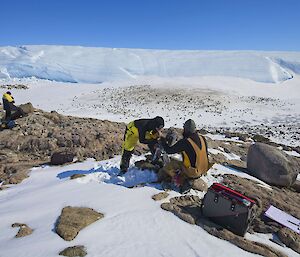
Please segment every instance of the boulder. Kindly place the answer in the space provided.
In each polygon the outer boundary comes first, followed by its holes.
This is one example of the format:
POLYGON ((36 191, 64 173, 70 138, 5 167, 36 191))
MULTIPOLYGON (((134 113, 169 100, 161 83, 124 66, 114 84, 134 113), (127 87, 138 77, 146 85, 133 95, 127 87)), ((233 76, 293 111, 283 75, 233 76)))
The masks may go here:
POLYGON ((74 257, 83 257, 87 255, 87 254, 86 250, 84 246, 71 246, 73 247, 69 247, 60 252, 59 255, 63 256, 74 257))
POLYGON ((50 164, 53 165, 61 165, 67 163, 72 162, 75 156, 75 154, 71 152, 67 151, 58 151, 60 152, 55 152, 52 154, 50 164))
POLYGON ((299 165, 295 159, 287 155, 283 152, 275 147, 261 143, 256 143, 251 145, 248 152, 247 161, 247 167, 249 174, 262 180, 270 185, 290 187, 295 181, 297 177, 299 170, 299 165))
POLYGON ((33 113, 35 109, 34 108, 32 104, 30 103, 25 103, 27 104, 23 104, 19 105, 19 108, 21 108, 25 114, 33 113))
POLYGON ((63 209, 56 225, 56 233, 64 239, 64 240, 69 241, 73 240, 83 228, 104 217, 104 215, 93 210, 93 209, 81 207, 71 207, 70 206, 63 208, 63 209))

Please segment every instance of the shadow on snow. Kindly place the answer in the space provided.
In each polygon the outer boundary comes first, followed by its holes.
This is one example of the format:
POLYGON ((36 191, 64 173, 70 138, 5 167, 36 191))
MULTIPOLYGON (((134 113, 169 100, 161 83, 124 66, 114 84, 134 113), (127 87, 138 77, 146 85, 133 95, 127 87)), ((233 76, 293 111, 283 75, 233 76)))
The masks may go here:
POLYGON ((123 186, 129 188, 140 186, 149 186, 157 188, 161 188, 160 184, 155 183, 157 180, 157 175, 154 171, 146 170, 141 170, 135 167, 131 167, 124 175, 118 176, 120 170, 117 166, 105 167, 100 165, 100 166, 85 170, 71 170, 62 172, 57 174, 57 178, 62 179, 68 178, 76 174, 80 174, 87 175, 87 178, 92 180, 101 183, 113 184, 123 186))

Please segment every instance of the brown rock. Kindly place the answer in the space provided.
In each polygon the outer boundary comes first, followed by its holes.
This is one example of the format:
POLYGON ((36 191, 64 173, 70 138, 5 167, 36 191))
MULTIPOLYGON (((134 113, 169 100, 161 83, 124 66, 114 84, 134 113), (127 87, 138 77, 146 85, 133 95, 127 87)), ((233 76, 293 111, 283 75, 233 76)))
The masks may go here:
POLYGON ((61 165, 67 163, 73 162, 73 160, 75 156, 75 154, 67 151, 64 151, 60 152, 56 152, 52 154, 50 164, 53 165, 61 165))
POLYGON ((171 213, 174 209, 174 205, 170 203, 162 203, 161 206, 162 209, 167 211, 171 211, 171 213))
POLYGON ((86 250, 84 246, 71 246, 73 247, 69 247, 60 252, 59 255, 71 257, 83 257, 87 255, 87 254, 86 250))
POLYGON ((271 141, 267 138, 261 135, 255 134, 257 135, 255 135, 251 138, 256 142, 266 143, 266 144, 270 142, 271 141))
POLYGON ((23 112, 26 114, 33 113, 35 109, 34 108, 32 104, 30 103, 25 103, 27 104, 22 104, 18 106, 23 110, 23 112))
POLYGON ((56 226, 56 230, 57 234, 63 238, 65 240, 69 241, 73 240, 82 229, 96 221, 104 217, 104 215, 93 210, 94 209, 79 207, 72 207, 68 206, 68 207, 63 208, 62 212, 59 218, 56 226))
POLYGON ((294 184, 293 183, 292 187, 297 193, 300 193, 300 181, 298 180, 296 180, 294 184))
POLYGON ((271 257, 286 257, 288 256, 277 250, 267 245, 260 243, 248 240, 240 236, 238 236, 234 234, 226 229, 219 228, 219 227, 210 222, 204 221, 204 219, 201 221, 204 223, 197 224, 203 227, 208 233, 217 237, 224 240, 228 241, 246 251, 264 256, 271 257))
POLYGON ((282 226, 279 224, 268 219, 264 219, 264 213, 268 208, 271 205, 275 206, 280 209, 286 212, 295 217, 300 218, 300 197, 299 193, 287 188, 282 188, 272 187, 272 190, 261 186, 254 181, 236 176, 232 175, 224 175, 222 183, 240 192, 253 199, 257 202, 257 215, 252 224, 251 227, 255 232, 262 233, 276 233, 282 226))
POLYGON ((200 178, 193 180, 192 183, 192 189, 200 191, 204 191, 206 192, 208 188, 207 184, 200 178))
POLYGON ((296 252, 300 254, 300 235, 293 231, 287 228, 283 228, 279 230, 278 235, 279 239, 287 246, 294 250, 296 252))
POLYGON ((16 223, 12 224, 12 227, 19 227, 19 230, 15 237, 17 238, 22 237, 28 236, 29 235, 33 233, 33 230, 25 224, 19 223, 16 223))
MULTIPOLYGON (((295 251, 298 251, 299 241, 299 235, 292 233, 292 231, 288 229, 282 229, 281 225, 269 219, 265 219, 263 214, 271 204, 288 213, 298 218, 300 217, 300 195, 291 189, 273 187, 272 190, 261 186, 255 181, 232 175, 223 175, 223 184, 238 191, 255 200, 256 202, 255 212, 257 213, 256 217, 250 227, 250 231, 253 231, 263 233, 276 233, 280 231, 280 240, 295 251)), ((174 214, 181 219, 191 224, 196 224, 204 228, 209 233, 217 237, 230 242, 247 251, 265 256, 285 256, 285 255, 269 246, 250 241, 242 237, 238 236, 203 217, 200 210, 201 200, 192 196, 184 196, 180 197, 175 197, 170 199, 170 202, 161 204, 161 208, 174 214)))
POLYGON ((221 227, 202 216, 201 211, 201 202, 199 198, 194 196, 183 196, 171 198, 169 203, 163 203, 160 208, 171 212, 181 219, 191 224, 195 224, 202 227, 204 229, 210 234, 221 239, 228 241, 246 251, 257 254, 270 257, 286 257, 286 255, 275 249, 267 245, 266 245, 248 240, 240 236, 234 234, 226 229, 221 227))
POLYGON ((87 176, 84 174, 75 174, 71 176, 70 179, 75 179, 87 176))
POLYGON ((299 172, 299 164, 294 158, 287 155, 282 151, 272 146, 265 144, 261 143, 257 143, 250 146, 248 153, 247 160, 247 167, 249 171, 249 174, 258 178, 269 184, 279 186, 290 186, 294 183, 299 172))
POLYGON ((152 199, 156 201, 159 201, 168 197, 170 195, 166 192, 161 192, 152 196, 152 199))
MULTIPOLYGON (((97 160, 103 160, 120 153, 122 144, 125 124, 94 119, 72 117, 60 115, 56 112, 49 113, 38 110, 18 120, 19 125, 15 131, 11 130, 4 130, 0 132, 0 140, 1 144, 0 157, 0 180, 6 183, 19 183, 27 176, 23 176, 29 169, 36 165, 49 162, 52 154, 56 152, 67 152, 72 153, 80 160, 84 160, 87 158, 94 158, 97 160), (26 169, 21 168, 20 162, 26 169)), ((138 145, 135 150, 145 152, 139 145, 138 145)))
POLYGON ((162 203, 161 208, 167 211, 171 211, 172 212, 181 219, 191 224, 196 224, 198 218, 201 214, 201 207, 200 209, 201 203, 199 197, 195 196, 183 195, 185 196, 175 197, 171 199, 170 198, 170 203, 162 203))

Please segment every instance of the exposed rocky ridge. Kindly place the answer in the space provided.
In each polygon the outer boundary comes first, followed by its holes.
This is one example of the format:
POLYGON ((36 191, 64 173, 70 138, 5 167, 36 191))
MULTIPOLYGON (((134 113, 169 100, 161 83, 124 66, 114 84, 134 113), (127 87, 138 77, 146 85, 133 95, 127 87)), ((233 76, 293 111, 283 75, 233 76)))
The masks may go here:
POLYGON ((170 202, 161 204, 161 208, 165 210, 174 213, 178 217, 186 222, 191 224, 200 226, 210 234, 221 239, 228 241, 233 244, 241 248, 246 251, 264 256, 271 257, 286 257, 286 255, 275 249, 267 245, 260 243, 251 241, 244 238, 240 236, 234 234, 227 229, 223 228, 204 217, 201 212, 201 199, 196 196, 190 196, 186 195, 184 196, 171 198, 170 202))
POLYGON ((278 232, 281 227, 278 223, 276 223, 269 219, 263 217, 263 213, 268 209, 269 205, 273 205, 282 210, 300 219, 300 194, 296 192, 292 189, 284 188, 280 188, 273 186, 269 189, 258 185, 255 181, 249 179, 243 178, 233 175, 223 175, 223 183, 228 186, 244 194, 253 199, 257 202, 258 207, 257 218, 253 221, 252 229, 256 232, 263 233, 278 232))
MULTIPOLYGON (((110 158, 117 154, 121 154, 121 148, 125 128, 125 124, 88 118, 81 118, 62 115, 54 111, 50 113, 39 110, 35 110, 35 112, 29 114, 25 117, 16 120, 18 126, 10 130, 6 130, 0 131, 0 180, 6 184, 10 183, 15 184, 20 182, 27 177, 28 170, 33 167, 45 163, 49 163, 51 157, 53 153, 63 151, 72 152, 77 160, 81 161, 87 158, 94 158, 97 160, 102 160, 110 158)), ((231 142, 215 140, 206 137, 209 148, 220 149, 226 153, 234 153, 242 158, 239 160, 228 160, 225 155, 221 153, 215 154, 209 154, 210 163, 223 163, 245 168, 248 149, 252 142, 247 134, 240 134, 227 132, 226 137, 237 136, 246 142, 231 142)), ((139 144, 136 148, 135 153, 137 154, 146 152, 147 146, 139 144)), ((182 129, 175 129, 176 133, 180 137, 182 129)), ((294 150, 298 149, 285 147, 285 149, 294 150)), ((208 131, 201 131, 200 132, 205 133, 208 131)))
POLYGON ((4 85, 0 85, 0 88, 3 89, 11 90, 12 89, 21 89, 25 90, 30 88, 26 85, 22 84, 6 84, 4 85))
MULTIPOLYGON (((93 158, 100 160, 111 158, 116 154, 120 154, 125 124, 86 118, 79 118, 60 115, 56 112, 45 112, 38 110, 25 117, 16 120, 18 126, 10 130, 4 130, 0 132, 0 181, 13 184, 21 182, 27 175, 28 170, 34 166, 49 162, 52 154, 57 151, 69 151, 75 154, 76 158, 81 161, 87 158, 93 158)), ((142 147, 137 147, 137 152, 141 151, 142 147)))
MULTIPOLYGON (((300 195, 292 189, 284 188, 280 188, 273 186, 272 189, 263 187, 259 185, 255 181, 233 175, 222 175, 223 180, 222 183, 240 192, 256 201, 256 217, 252 223, 249 232, 268 233, 272 233, 277 234, 281 241, 296 252, 299 252, 300 246, 300 235, 267 218, 263 215, 269 206, 273 205, 282 210, 300 219, 300 195)), ((201 199, 196 196, 187 196, 171 198, 169 202, 161 204, 162 209, 172 212, 181 219, 191 224, 198 225, 204 228, 209 233, 217 237, 228 241, 247 251, 248 251, 266 256, 286 256, 270 247, 262 244, 255 243, 239 236, 235 235, 226 229, 215 224, 201 215, 201 199)))

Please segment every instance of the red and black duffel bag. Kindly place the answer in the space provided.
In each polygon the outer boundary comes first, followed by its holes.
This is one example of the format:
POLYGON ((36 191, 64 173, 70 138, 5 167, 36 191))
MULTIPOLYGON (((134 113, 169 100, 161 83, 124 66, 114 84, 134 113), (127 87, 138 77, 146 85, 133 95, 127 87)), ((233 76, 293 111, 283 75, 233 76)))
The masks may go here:
POLYGON ((255 201, 245 196, 240 193, 229 188, 223 185, 218 183, 214 183, 208 190, 202 202, 202 214, 210 219, 214 222, 229 230, 238 235, 244 236, 255 215, 253 206, 255 205, 255 201))

